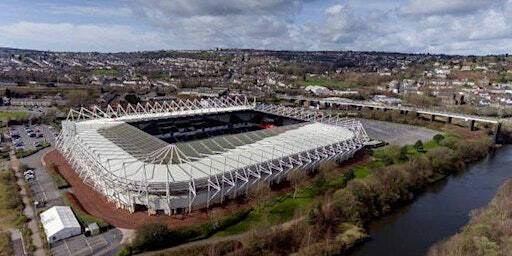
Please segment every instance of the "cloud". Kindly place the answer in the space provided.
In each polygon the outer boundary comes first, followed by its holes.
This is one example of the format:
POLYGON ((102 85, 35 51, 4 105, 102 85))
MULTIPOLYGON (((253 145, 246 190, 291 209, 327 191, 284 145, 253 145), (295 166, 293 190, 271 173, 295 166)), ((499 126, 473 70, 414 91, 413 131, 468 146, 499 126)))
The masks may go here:
POLYGON ((283 14, 288 15, 301 9, 304 0, 219 0, 215 1, 193 0, 175 0, 171 1, 161 0, 135 0, 133 5, 138 8, 142 8, 142 11, 148 14, 153 14, 157 12, 173 17, 215 16, 222 16, 245 15, 251 16, 262 15, 276 15, 283 14))
POLYGON ((146 21, 154 27, 166 33, 175 35, 176 43, 183 44, 190 48, 236 47, 241 48, 265 48, 282 49, 290 46, 287 41, 289 39, 296 21, 296 16, 302 9, 305 0, 250 0, 246 1, 232 0, 207 1, 195 0, 178 0, 174 1, 154 0, 134 0, 131 5, 135 15, 146 21))
POLYGON ((41 49, 110 51, 168 49, 211 49, 216 47, 305 50, 362 50, 464 54, 507 53, 512 44, 512 0, 453 0, 449 1, 433 0, 394 0, 390 3, 374 0, 368 2, 331 0, 327 2, 319 0, 225 0, 212 1, 192 0, 124 0, 124 6, 66 6, 50 9, 64 14, 73 13, 91 18, 79 21, 94 22, 100 20, 109 24, 88 24, 78 25, 66 20, 44 23, 23 21, 0 25, 0 45, 41 49), (110 24, 121 21, 122 25, 110 24), (114 19, 121 16, 125 18, 114 19), (102 17, 115 17, 110 19, 102 17))
POLYGON ((86 16, 114 17, 127 17, 133 15, 132 9, 127 7, 113 8, 101 6, 82 6, 78 5, 68 6, 63 6, 60 5, 56 6, 51 6, 48 8, 50 13, 55 14, 77 15, 86 16))
POLYGON ((61 51, 128 51, 150 49, 159 49, 166 48, 170 45, 164 41, 161 34, 153 32, 145 32, 137 31, 128 26, 112 25, 76 25, 68 23, 46 23, 18 22, 12 24, 0 25, 0 45, 44 50, 49 49, 61 51))
POLYGON ((501 5, 507 1, 501 0, 412 0, 399 10, 404 14, 409 15, 430 15, 465 14, 472 13, 488 9, 493 6, 501 5))

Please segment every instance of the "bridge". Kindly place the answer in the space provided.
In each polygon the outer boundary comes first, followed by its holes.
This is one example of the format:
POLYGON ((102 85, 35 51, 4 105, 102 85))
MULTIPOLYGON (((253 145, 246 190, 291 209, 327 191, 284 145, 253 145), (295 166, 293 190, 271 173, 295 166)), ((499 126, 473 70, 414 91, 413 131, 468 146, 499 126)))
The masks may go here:
POLYGON ((299 96, 277 95, 278 99, 294 102, 298 102, 302 104, 307 103, 311 105, 322 106, 326 108, 332 108, 347 107, 354 108, 358 110, 365 108, 373 110, 379 110, 386 111, 391 110, 400 111, 401 114, 415 113, 418 118, 421 115, 430 117, 431 121, 435 121, 437 117, 441 117, 446 118, 446 123, 451 123, 453 119, 461 120, 468 123, 469 129, 474 130, 476 123, 495 125, 495 139, 500 132, 502 123, 512 123, 512 119, 497 118, 449 112, 413 107, 403 106, 395 106, 389 105, 366 101, 354 101, 349 99, 337 98, 318 98, 299 96))

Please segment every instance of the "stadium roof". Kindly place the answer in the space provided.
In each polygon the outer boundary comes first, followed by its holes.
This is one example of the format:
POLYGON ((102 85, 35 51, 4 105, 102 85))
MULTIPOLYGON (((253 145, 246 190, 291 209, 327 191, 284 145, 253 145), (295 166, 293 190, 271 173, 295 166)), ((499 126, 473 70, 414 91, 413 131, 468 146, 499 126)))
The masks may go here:
POLYGON ((191 179, 200 179, 279 158, 330 145, 353 138, 354 133, 348 129, 338 126, 315 122, 309 122, 232 135, 219 136, 206 139, 174 144, 169 144, 122 121, 110 119, 95 119, 76 123, 77 138, 104 168, 108 168, 109 172, 118 178, 137 182, 146 181, 150 183, 189 181, 191 179))

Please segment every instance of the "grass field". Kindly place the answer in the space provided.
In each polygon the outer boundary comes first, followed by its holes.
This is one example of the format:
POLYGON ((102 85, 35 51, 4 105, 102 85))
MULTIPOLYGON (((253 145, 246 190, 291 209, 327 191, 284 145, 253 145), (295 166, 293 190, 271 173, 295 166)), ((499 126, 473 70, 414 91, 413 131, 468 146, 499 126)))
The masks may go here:
POLYGON ((18 228, 28 220, 22 213, 23 206, 21 198, 17 191, 16 181, 13 173, 8 170, 0 170, 0 255, 13 255, 12 247, 11 246, 9 233, 7 231, 8 228, 18 228))
POLYGON ((16 181, 14 175, 10 171, 4 170, 0 170, 0 229, 5 228, 10 228, 15 227, 20 224, 24 222, 24 215, 21 213, 23 206, 21 199, 17 192, 17 188, 16 181))
POLYGON ((28 112, 18 111, 7 112, 3 111, 5 112, 0 112, 0 121, 6 121, 10 119, 12 120, 15 119, 19 119, 26 118, 30 115, 29 114, 28 112))
MULTIPOLYGON (((288 193, 260 204, 241 221, 218 232, 213 236, 220 237, 238 234, 246 232, 256 228, 262 228, 289 221, 293 219, 297 213, 305 213, 314 206, 317 201, 326 190, 335 190, 343 188, 350 179, 363 179, 370 175, 381 167, 385 166, 385 158, 391 155, 389 146, 374 150, 373 156, 367 161, 363 161, 354 165, 349 168, 343 168, 332 171, 324 181, 314 181, 299 189, 294 199, 293 192, 288 193), (352 172, 348 176, 347 172, 352 172)), ((412 158, 424 153, 417 152, 413 145, 407 145, 407 157, 412 158)), ((434 140, 424 141, 424 146, 425 152, 439 146, 434 140)), ((451 135, 445 135, 447 138, 451 135)), ((400 163, 400 161, 396 160, 394 161, 400 163)))
POLYGON ((0 256, 7 256, 14 255, 14 252, 12 247, 11 244, 10 236, 8 232, 0 231, 0 256))

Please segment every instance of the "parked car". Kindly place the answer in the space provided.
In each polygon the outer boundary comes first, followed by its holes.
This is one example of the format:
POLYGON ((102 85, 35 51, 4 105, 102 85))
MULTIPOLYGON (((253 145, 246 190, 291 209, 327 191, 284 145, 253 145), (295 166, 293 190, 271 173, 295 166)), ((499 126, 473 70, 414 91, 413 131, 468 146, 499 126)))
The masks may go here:
POLYGON ((35 179, 35 175, 32 175, 29 174, 25 175, 25 180, 29 182, 34 180, 35 179))
POLYGON ((36 208, 43 208, 45 206, 46 202, 42 201, 35 201, 34 204, 36 208))
POLYGON ((25 176, 30 175, 34 176, 35 174, 34 169, 29 169, 25 171, 24 174, 25 176))

